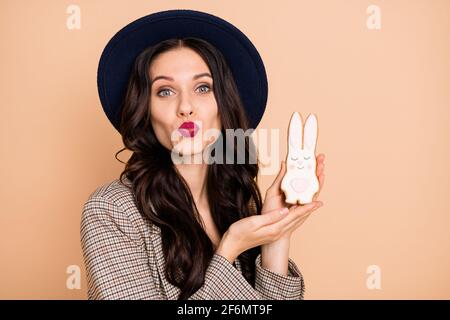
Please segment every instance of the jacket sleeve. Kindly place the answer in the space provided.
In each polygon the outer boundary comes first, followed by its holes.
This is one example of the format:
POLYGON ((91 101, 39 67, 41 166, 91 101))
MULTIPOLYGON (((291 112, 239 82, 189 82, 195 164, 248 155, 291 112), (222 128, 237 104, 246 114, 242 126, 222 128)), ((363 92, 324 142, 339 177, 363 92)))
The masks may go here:
POLYGON ((98 196, 90 197, 85 204, 83 210, 80 230, 82 251, 86 268, 88 287, 88 300, 131 299, 135 300, 148 299, 161 299, 153 279, 146 252, 139 240, 137 232, 126 215, 115 203, 108 199, 98 196))
POLYGON ((278 300, 303 300, 305 287, 303 277, 301 273, 293 260, 289 258, 288 267, 288 274, 287 276, 276 273, 262 267, 261 264, 261 253, 256 259, 256 277, 255 284, 256 290, 258 290, 265 299, 278 300))
POLYGON ((295 264, 290 258, 289 261, 289 272, 287 276, 281 275, 273 272, 267 269, 262 268, 261 263, 261 255, 258 255, 256 262, 255 289, 250 285, 240 271, 237 270, 225 257, 215 254, 206 272, 204 285, 195 293, 188 300, 206 299, 243 300, 298 300, 303 299, 304 285, 303 278, 295 264))
MULTIPOLYGON (((159 288, 155 284, 149 263, 149 258, 137 231, 124 211, 111 200, 98 196, 90 198, 84 205, 80 230, 83 255, 86 267, 88 286, 88 299, 162 299, 159 288)), ((225 257, 214 254, 205 274, 205 282, 188 300, 210 299, 215 300, 232 300, 303 299, 303 278, 292 260, 289 260, 289 276, 280 275, 261 267, 260 256, 256 259, 256 278, 255 289, 250 285, 245 278, 225 257)))

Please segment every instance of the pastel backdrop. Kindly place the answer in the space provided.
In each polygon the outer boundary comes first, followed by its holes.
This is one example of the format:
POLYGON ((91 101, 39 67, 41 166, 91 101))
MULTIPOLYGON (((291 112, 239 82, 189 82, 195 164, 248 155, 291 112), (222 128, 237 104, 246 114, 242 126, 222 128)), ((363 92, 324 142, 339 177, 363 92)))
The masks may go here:
MULTIPOLYGON (((448 233, 450 222, 450 155, 449 151, 450 123, 450 2, 435 0, 257 1, 99 1, 3 0, 0 5, 0 95, 1 99, 0 136, 1 161, 0 260, 0 299, 85 299, 87 286, 80 244, 79 227, 82 204, 95 188, 118 177, 124 166, 113 157, 122 146, 121 138, 104 115, 98 97, 96 83, 97 64, 102 50, 114 33, 132 20, 156 11, 178 8, 195 9, 215 14, 233 23, 248 35, 258 49, 265 63, 269 80, 269 94, 267 110, 258 128, 280 130, 275 167, 286 154, 287 123, 293 111, 299 111, 304 117, 315 112, 319 125, 317 152, 326 154, 325 185, 320 198, 325 204, 292 236, 291 257, 299 266, 305 278, 306 290, 305 299, 450 299, 450 244, 448 233), (80 9, 80 29, 67 28, 68 8, 73 4, 80 9), (380 29, 369 29, 374 4, 379 9, 380 29), (78 267, 80 278, 79 288, 68 285, 68 279, 77 274, 78 267), (374 275, 378 277, 379 288, 370 285, 374 275)), ((260 175, 260 187, 264 194, 275 174, 260 175)), ((123 152, 121 159, 125 162, 129 154, 123 152)))

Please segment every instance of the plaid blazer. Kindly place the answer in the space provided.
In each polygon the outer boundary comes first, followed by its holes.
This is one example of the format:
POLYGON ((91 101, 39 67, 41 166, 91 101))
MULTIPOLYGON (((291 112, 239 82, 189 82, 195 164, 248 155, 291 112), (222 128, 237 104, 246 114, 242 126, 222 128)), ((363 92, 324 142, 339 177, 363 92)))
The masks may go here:
MULTIPOLYGON (((141 214, 135 204, 129 180, 124 180, 126 186, 117 179, 99 187, 91 193, 83 208, 80 226, 81 245, 86 268, 89 300, 94 299, 178 299, 180 289, 168 282, 164 274, 165 264, 161 241, 161 230, 141 214)), ((214 254, 207 269, 203 285, 188 300, 208 299, 215 300, 227 299, 264 300, 270 299, 277 300, 287 299, 296 300, 303 299, 304 289, 303 277, 295 263, 289 258, 287 277, 261 267, 261 254, 255 260, 256 270, 255 288, 250 285, 242 274, 239 259, 232 264, 222 256, 214 254)))

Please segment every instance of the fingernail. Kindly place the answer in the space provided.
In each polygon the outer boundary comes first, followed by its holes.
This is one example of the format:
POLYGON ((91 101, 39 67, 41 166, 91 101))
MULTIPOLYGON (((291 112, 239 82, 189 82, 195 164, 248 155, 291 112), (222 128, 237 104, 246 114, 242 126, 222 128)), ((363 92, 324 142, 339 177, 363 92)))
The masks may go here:
POLYGON ((287 207, 282 208, 279 212, 281 213, 279 214, 283 214, 282 215, 287 213, 289 211, 287 207))

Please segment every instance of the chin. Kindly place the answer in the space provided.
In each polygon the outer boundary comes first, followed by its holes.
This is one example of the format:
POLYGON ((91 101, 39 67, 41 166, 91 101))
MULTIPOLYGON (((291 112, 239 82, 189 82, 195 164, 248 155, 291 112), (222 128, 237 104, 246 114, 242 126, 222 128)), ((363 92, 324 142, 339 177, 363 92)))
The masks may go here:
POLYGON ((197 154, 202 154, 204 149, 204 147, 201 140, 199 139, 182 139, 177 145, 173 146, 172 151, 172 153, 179 154, 183 156, 188 157, 197 154))

